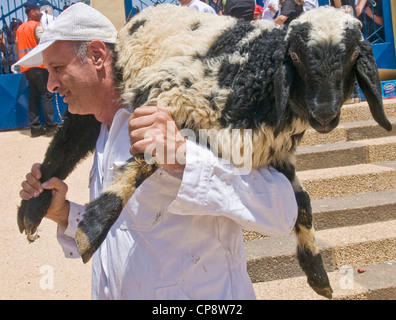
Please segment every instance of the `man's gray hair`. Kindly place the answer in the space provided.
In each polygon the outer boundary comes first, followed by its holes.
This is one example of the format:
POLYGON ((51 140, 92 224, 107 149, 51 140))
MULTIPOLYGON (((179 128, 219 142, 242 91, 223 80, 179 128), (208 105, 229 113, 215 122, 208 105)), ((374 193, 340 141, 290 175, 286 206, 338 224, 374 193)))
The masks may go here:
MULTIPOLYGON (((80 60, 81 65, 82 64, 85 64, 87 60, 87 53, 88 47, 91 41, 75 41, 74 51, 76 55, 80 60)), ((114 52, 114 44, 105 43, 107 51, 111 53, 112 55, 114 52)))
POLYGON ((85 64, 87 60, 87 52, 90 41, 75 41, 74 51, 75 55, 79 58, 80 62, 80 64, 85 64))

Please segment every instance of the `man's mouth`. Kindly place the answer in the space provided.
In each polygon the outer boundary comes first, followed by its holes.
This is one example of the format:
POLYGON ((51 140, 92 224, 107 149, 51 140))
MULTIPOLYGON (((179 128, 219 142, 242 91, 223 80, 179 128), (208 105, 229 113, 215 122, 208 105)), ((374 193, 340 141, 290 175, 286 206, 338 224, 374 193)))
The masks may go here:
POLYGON ((67 103, 67 101, 69 97, 70 92, 63 92, 59 94, 61 95, 59 96, 63 97, 64 102, 67 103))

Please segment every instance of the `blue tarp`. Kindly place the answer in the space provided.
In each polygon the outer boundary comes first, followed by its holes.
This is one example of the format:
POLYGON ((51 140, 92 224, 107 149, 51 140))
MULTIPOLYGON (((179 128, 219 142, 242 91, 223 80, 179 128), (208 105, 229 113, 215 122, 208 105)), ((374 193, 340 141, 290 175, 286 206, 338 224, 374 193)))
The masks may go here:
POLYGON ((28 127, 29 126, 28 115, 28 88, 27 81, 23 74, 12 74, 8 75, 4 75, 0 76, 0 95, 1 99, 0 104, 0 130, 28 127))
MULTIPOLYGON (((28 114, 28 99, 29 93, 27 80, 23 74, 19 73, 20 74, 9 74, 0 76, 0 130, 16 129, 29 127, 28 114)), ((54 119, 58 124, 60 121, 59 113, 63 114, 67 106, 59 96, 57 98, 54 94, 54 113, 55 115, 54 119), (59 112, 55 102, 58 101, 59 112)))

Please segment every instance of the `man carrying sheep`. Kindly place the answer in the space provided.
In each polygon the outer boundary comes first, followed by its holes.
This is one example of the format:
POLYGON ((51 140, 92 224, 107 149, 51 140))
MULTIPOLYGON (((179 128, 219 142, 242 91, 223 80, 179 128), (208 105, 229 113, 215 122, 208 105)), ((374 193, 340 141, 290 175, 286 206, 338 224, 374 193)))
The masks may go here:
MULTIPOLYGON (((182 138, 167 109, 154 106, 145 106, 138 108, 132 113, 121 104, 114 74, 114 55, 113 48, 116 41, 116 31, 110 21, 94 9, 79 2, 66 10, 45 31, 39 46, 18 63, 22 65, 29 65, 43 62, 50 72, 48 90, 62 94, 71 114, 93 114, 102 124, 90 177, 90 200, 98 197, 103 188, 111 183, 115 170, 132 156, 150 151, 153 142, 167 154, 178 152, 176 163, 167 163, 167 159, 162 159, 160 168, 137 189, 110 230, 105 240, 93 256, 92 267, 92 299, 251 299, 255 297, 252 284, 246 269, 246 258, 243 245, 242 228, 254 230, 270 236, 288 234, 294 226, 297 215, 297 206, 293 190, 289 182, 282 174, 271 168, 262 168, 245 175, 235 175, 232 165, 224 163, 205 148, 182 138)), ((68 186, 59 178, 52 178, 41 184, 39 180, 41 176, 40 165, 35 163, 22 184, 21 199, 28 200, 37 196, 45 189, 53 189, 53 198, 46 217, 58 223, 58 239, 67 257, 78 258, 74 239, 78 222, 84 213, 84 206, 66 200, 68 186)))

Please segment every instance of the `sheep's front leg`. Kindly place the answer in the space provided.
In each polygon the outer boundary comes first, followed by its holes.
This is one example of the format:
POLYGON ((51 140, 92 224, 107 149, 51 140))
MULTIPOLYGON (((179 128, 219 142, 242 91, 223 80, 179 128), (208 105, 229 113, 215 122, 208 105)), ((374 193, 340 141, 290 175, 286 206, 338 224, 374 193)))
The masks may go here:
POLYGON ((333 290, 331 288, 327 274, 325 270, 322 258, 316 243, 312 215, 310 198, 308 194, 302 186, 296 175, 294 166, 290 164, 285 164, 276 168, 285 175, 292 184, 295 194, 298 207, 298 215, 295 227, 295 231, 297 239, 297 256, 300 266, 306 275, 308 283, 316 293, 325 297, 331 300, 333 290))
MULTIPOLYGON (((57 131, 47 150, 40 170, 42 175, 41 182, 44 182, 53 177, 63 180, 72 172, 79 162, 95 149, 96 141, 100 131, 100 123, 91 115, 74 115, 67 111, 64 115, 64 122, 57 131)), ((25 232, 29 241, 33 241, 38 237, 37 233, 37 228, 46 214, 52 199, 52 190, 44 190, 37 198, 33 198, 28 201, 22 200, 19 209, 18 207, 17 221, 20 232, 25 232)))
POLYGON ((76 242, 78 251, 82 258, 84 263, 88 262, 94 253, 99 247, 106 237, 109 230, 119 216, 124 207, 135 191, 143 181, 153 174, 159 167, 155 164, 150 164, 145 161, 143 155, 138 155, 128 161, 125 165, 120 168, 117 176, 113 183, 96 199, 87 205, 86 211, 78 226, 76 237, 76 242))

